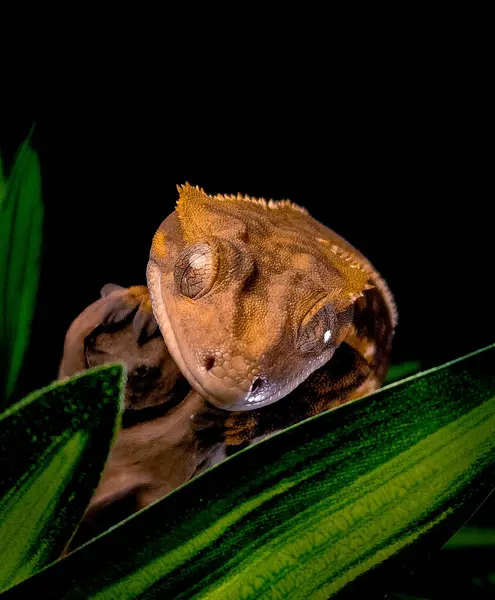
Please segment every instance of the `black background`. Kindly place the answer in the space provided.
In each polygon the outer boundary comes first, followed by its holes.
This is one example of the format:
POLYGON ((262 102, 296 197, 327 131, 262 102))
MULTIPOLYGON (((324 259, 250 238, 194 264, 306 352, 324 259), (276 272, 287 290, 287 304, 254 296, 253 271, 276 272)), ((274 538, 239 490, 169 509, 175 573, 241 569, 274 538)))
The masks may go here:
POLYGON ((176 184, 186 182, 203 187, 209 193, 242 193, 276 199, 288 198, 308 208, 312 215, 340 233, 367 256, 387 280, 397 299, 399 318, 393 361, 421 360, 426 367, 442 363, 495 341, 492 311, 493 283, 492 216, 493 190, 484 121, 474 102, 467 104, 454 93, 402 87, 379 98, 342 98, 336 107, 331 97, 319 94, 319 106, 311 99, 303 106, 282 96, 217 93, 214 112, 201 103, 181 107, 181 94, 173 108, 161 102, 121 106, 94 101, 90 107, 49 118, 31 114, 18 118, 7 113, 0 124, 0 149, 8 165, 36 120, 32 144, 40 155, 45 209, 44 253, 37 309, 19 394, 33 390, 55 379, 67 328, 80 311, 99 297, 99 290, 107 281, 127 286, 145 283, 145 270, 152 237, 161 222, 173 209, 177 197, 176 184))

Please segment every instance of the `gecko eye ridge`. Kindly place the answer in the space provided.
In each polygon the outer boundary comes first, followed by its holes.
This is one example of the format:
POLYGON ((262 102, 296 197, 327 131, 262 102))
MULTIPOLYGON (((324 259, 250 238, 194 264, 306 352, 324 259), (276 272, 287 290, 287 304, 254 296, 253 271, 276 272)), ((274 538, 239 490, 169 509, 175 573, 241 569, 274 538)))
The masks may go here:
POLYGON ((174 274, 175 283, 176 287, 181 294, 192 299, 197 299, 206 294, 211 288, 215 280, 217 272, 217 259, 216 254, 210 244, 203 242, 199 242, 185 249, 179 257, 175 265, 174 274))
POLYGON ((336 317, 335 312, 331 304, 327 303, 305 322, 300 327, 296 343, 297 348, 303 353, 313 353, 323 351, 326 347, 332 343, 336 322, 336 317))

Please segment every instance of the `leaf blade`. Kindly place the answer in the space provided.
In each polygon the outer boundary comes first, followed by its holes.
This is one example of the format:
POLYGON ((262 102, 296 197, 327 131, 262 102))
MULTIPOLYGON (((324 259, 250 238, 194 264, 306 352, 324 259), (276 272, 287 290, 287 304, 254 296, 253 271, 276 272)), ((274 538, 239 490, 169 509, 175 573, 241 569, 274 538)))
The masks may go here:
POLYGON ((385 381, 386 384, 394 382, 415 374, 419 372, 421 368, 421 361, 408 361, 396 365, 392 365, 389 369, 385 381))
POLYGON ((2 387, 0 391, 0 405, 5 406, 12 395, 29 339, 30 327, 34 312, 39 279, 42 241, 43 209, 41 198, 41 178, 39 162, 35 151, 30 148, 28 139, 20 148, 11 173, 6 183, 0 209, 0 298, 3 311, 0 320, 0 363, 2 387))
POLYGON ((111 444, 119 424, 122 398, 122 366, 114 365, 94 369, 64 382, 57 382, 32 394, 0 415, 0 426, 2 430, 0 461, 0 554, 2 558, 0 569, 0 589, 7 587, 29 576, 58 557, 74 532, 98 483, 111 444), (87 404, 88 392, 92 392, 98 399, 91 405, 87 404))
POLYGON ((214 598, 299 597, 310 598, 344 597, 382 564, 401 559, 428 541, 440 547, 464 521, 495 484, 495 401, 494 346, 388 387, 373 395, 314 417, 230 458, 61 561, 8 592, 6 598, 28 597, 36 588, 46 590, 46 598, 214 598), (91 580, 82 576, 89 570, 91 580))
POLYGON ((5 186, 6 184, 4 175, 2 158, 0 153, 0 210, 1 212, 2 202, 5 190, 5 186))
POLYGON ((49 542, 45 536, 38 534, 36 548, 34 544, 26 544, 25 538, 22 534, 24 526, 24 513, 28 511, 38 524, 38 530, 46 530, 51 513, 50 506, 56 491, 52 488, 67 484, 67 479, 73 472, 73 466, 71 460, 73 454, 80 455, 84 446, 83 432, 79 431, 67 440, 62 448, 58 449, 50 463, 40 473, 36 473, 31 477, 25 486, 20 486, 15 489, 1 508, 2 512, 8 514, 8 519, 3 519, 0 523, 0 538, 2 542, 2 550, 9 555, 9 565, 3 571, 4 581, 8 583, 15 580, 21 581, 39 569, 39 555, 49 550, 49 542))

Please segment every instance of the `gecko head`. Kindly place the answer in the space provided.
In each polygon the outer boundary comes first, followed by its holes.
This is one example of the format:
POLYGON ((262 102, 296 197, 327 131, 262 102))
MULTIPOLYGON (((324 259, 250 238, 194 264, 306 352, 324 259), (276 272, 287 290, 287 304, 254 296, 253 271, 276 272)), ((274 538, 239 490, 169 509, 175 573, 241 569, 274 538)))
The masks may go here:
POLYGON ((187 185, 180 187, 176 210, 166 218, 154 236, 147 271, 147 279, 153 310, 171 355, 192 387, 215 406, 229 410, 250 410, 270 404, 284 397, 331 358, 351 327, 354 302, 366 288, 369 277, 365 270, 331 248, 331 231, 310 217, 304 209, 288 201, 276 202, 240 196, 209 196, 203 190, 187 185))

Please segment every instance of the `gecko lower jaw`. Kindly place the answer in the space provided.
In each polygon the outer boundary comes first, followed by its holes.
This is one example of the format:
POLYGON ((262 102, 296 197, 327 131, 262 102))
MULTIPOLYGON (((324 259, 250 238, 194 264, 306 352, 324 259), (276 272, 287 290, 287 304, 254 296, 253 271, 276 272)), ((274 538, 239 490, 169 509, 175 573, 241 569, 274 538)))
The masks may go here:
POLYGON ((243 402, 225 403, 224 398, 220 399, 205 392, 198 392, 202 395, 215 407, 223 410, 232 411, 247 411, 252 410, 259 407, 271 402, 271 399, 245 401, 243 402))
POLYGON ((254 379, 251 383, 244 382, 244 389, 238 386, 226 387, 225 382, 218 378, 207 373, 198 373, 195 378, 196 390, 211 404, 217 408, 230 411, 242 411, 251 410, 255 408, 271 402, 271 397, 267 398, 259 395, 255 390, 259 390, 260 382, 259 378, 254 379))
POLYGON ((300 374, 288 381, 284 381, 284 386, 279 388, 276 392, 267 397, 256 400, 256 393, 250 400, 248 396, 244 401, 244 402, 227 405, 217 398, 213 397, 204 390, 203 391, 197 390, 203 397, 216 407, 222 409, 230 411, 248 411, 267 406, 283 398, 289 394, 307 378, 308 373, 305 374, 300 374))

